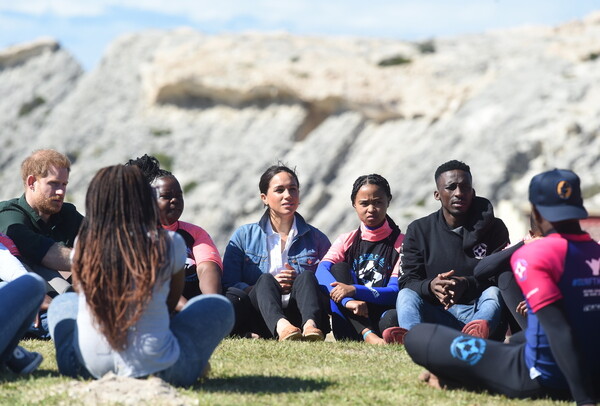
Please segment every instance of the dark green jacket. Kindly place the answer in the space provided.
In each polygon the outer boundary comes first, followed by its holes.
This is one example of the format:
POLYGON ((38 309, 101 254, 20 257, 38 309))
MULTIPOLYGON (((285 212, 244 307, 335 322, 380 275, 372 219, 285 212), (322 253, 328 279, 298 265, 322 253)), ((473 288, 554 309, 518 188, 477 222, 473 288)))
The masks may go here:
POLYGON ((64 202, 60 212, 51 216, 47 223, 33 210, 27 202, 24 195, 18 198, 0 202, 0 231, 11 238, 19 250, 21 257, 26 263, 34 265, 40 264, 44 256, 55 242, 61 243, 68 247, 72 247, 83 217, 76 209, 74 205, 64 202))

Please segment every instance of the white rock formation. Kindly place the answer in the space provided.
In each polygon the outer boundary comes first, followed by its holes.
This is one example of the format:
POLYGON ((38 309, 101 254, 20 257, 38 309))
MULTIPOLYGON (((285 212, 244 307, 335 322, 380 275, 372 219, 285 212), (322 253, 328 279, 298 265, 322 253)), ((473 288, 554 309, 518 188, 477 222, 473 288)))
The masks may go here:
POLYGON ((403 229, 414 219, 439 208, 433 197, 433 173, 438 165, 450 159, 460 159, 471 165, 477 194, 490 198, 510 227, 513 239, 521 237, 527 206, 527 186, 532 174, 555 167, 571 168, 581 175, 590 213, 600 213, 600 13, 559 27, 528 27, 453 38, 443 38, 424 44, 388 40, 297 37, 285 34, 254 34, 207 36, 188 29, 143 32, 124 36, 114 42, 95 71, 83 74, 72 59, 57 47, 48 46, 15 64, 1 62, 18 60, 11 49, 0 53, 0 89, 10 96, 0 100, 0 112, 2 200, 22 193, 17 168, 24 156, 34 148, 53 147, 74 157, 69 196, 83 212, 86 185, 97 169, 148 153, 154 154, 175 173, 186 190, 186 207, 183 217, 208 229, 222 252, 234 227, 258 219, 262 211, 257 182, 264 168, 280 160, 298 168, 302 194, 301 214, 332 238, 359 225, 349 200, 353 180, 361 174, 380 173, 389 180, 394 196, 389 213, 403 229), (38 96, 45 100, 25 115, 18 113, 38 96))

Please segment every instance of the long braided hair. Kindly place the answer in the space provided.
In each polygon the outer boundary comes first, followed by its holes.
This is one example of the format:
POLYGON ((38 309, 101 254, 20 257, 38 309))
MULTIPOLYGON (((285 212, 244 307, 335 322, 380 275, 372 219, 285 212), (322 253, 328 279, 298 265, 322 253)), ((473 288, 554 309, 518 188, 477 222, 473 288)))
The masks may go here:
POLYGON ((145 180, 140 169, 134 166, 115 165, 101 169, 90 182, 86 197, 86 216, 82 223, 74 253, 72 270, 75 286, 85 294, 86 300, 97 325, 111 347, 117 351, 127 348, 127 331, 138 321, 151 298, 154 285, 161 279, 160 273, 166 257, 165 232, 159 228, 159 215, 152 189, 145 180))
MULTIPOLYGON (((360 175, 354 182, 351 194, 351 202, 354 207, 356 197, 360 188, 365 185, 374 185, 383 190, 387 197, 389 202, 392 198, 391 189, 387 180, 382 176, 378 174, 360 175)), ((393 267, 392 262, 395 254, 394 245, 400 233, 400 229, 395 223, 390 216, 386 214, 386 219, 392 231, 388 237, 383 242, 387 248, 384 251, 384 264, 386 265, 385 274, 386 279, 390 277, 393 267)), ((349 264, 354 270, 354 261, 359 257, 360 244, 362 237, 361 227, 359 226, 352 242, 345 254, 345 262, 349 264)))

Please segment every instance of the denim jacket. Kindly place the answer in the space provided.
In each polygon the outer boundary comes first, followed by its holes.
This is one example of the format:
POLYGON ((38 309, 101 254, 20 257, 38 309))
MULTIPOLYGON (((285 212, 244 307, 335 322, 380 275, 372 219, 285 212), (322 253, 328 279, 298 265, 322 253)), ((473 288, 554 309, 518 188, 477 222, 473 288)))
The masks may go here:
MULTIPOLYGON (((223 274, 222 281, 224 289, 231 287, 242 289, 255 284, 259 277, 269 269, 269 253, 267 247, 267 235, 266 230, 269 214, 267 210, 258 223, 254 223, 243 225, 235 231, 225 250, 223 261, 223 274)), ((308 270, 315 272, 318 264, 322 258, 327 252, 331 244, 326 235, 316 228, 306 223, 300 214, 295 213, 296 225, 299 233, 293 240, 288 253, 288 263, 299 273, 308 270)))

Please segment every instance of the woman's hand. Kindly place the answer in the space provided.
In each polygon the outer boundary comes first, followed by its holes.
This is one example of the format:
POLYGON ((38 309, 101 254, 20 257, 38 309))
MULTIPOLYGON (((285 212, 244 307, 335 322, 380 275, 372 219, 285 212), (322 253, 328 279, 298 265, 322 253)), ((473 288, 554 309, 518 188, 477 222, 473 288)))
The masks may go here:
POLYGON ((355 300, 351 300, 346 303, 345 307, 350 310, 356 315, 364 317, 368 317, 368 310, 367 303, 363 301, 355 300))
POLYGON ((330 293, 331 298, 334 302, 339 303, 343 298, 348 297, 353 297, 356 292, 356 288, 352 285, 350 285, 339 282, 335 282, 331 283, 331 286, 334 287, 330 293))
POLYGON ((297 275, 296 271, 286 262, 284 269, 278 273, 275 277, 281 288, 283 294, 290 294, 293 283, 297 275))

